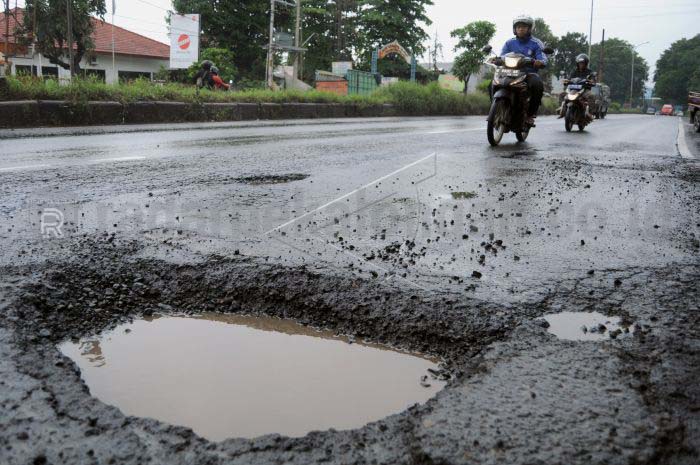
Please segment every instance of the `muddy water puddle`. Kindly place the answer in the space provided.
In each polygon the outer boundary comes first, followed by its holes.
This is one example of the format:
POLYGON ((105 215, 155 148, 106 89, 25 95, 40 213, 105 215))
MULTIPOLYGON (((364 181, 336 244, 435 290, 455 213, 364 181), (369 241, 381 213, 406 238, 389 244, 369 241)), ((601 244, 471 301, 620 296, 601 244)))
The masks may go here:
POLYGON ((61 344, 60 350, 79 366, 92 395, 130 415, 154 418, 168 423, 190 427, 199 435, 217 441, 232 437, 253 437, 273 433, 301 437, 312 430, 337 429, 352 429, 401 411, 414 404, 425 402, 444 386, 445 382, 434 378, 428 371, 437 369, 437 361, 375 345, 350 342, 345 338, 280 319, 218 314, 206 314, 196 317, 164 316, 138 320, 97 337, 61 344))
POLYGON ((633 328, 621 325, 621 317, 609 316, 596 312, 561 312, 561 313, 546 315, 543 317, 549 324, 548 331, 556 336, 560 339, 579 341, 597 341, 627 336, 633 328))

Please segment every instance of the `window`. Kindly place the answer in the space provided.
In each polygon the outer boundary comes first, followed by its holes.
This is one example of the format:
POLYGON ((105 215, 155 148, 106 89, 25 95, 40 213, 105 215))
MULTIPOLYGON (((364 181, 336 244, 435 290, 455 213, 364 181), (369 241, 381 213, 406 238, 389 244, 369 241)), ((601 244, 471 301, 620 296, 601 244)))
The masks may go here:
POLYGON ((124 71, 119 71, 118 74, 120 82, 127 82, 136 80, 140 78, 150 80, 152 79, 152 73, 148 72, 124 71))
POLYGON ((34 66, 28 65, 15 65, 15 74, 18 76, 22 75, 26 76, 30 76, 34 74, 33 71, 34 66))
POLYGON ((95 69, 86 69, 88 70, 83 70, 83 75, 86 77, 91 77, 96 79, 104 83, 106 78, 106 74, 105 70, 95 69))
POLYGON ((44 78, 53 78, 51 77, 57 78, 58 76, 58 67, 44 66, 42 68, 42 74, 44 78))

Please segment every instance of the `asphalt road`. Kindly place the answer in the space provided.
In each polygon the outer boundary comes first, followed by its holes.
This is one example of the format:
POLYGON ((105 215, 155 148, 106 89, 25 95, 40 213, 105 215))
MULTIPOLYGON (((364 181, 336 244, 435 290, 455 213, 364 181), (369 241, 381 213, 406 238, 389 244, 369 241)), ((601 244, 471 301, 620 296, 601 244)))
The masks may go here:
POLYGON ((518 144, 510 133, 497 149, 487 146, 483 117, 366 119, 0 131, 0 258, 4 319, 0 319, 0 378, 13 380, 0 395, 0 444, 10 463, 24 463, 41 456, 60 464, 60 442, 75 444, 68 457, 89 463, 88 449, 101 458, 136 463, 146 455, 158 463, 185 463, 187 457, 234 463, 286 462, 394 463, 698 463, 700 440, 700 335, 698 311, 700 267, 700 170, 697 135, 685 130, 687 150, 680 147, 678 118, 610 115, 581 132, 565 133, 563 121, 541 116, 526 143, 518 144), (101 282, 96 263, 111 267, 115 256, 86 241, 123 244, 122 256, 146 277, 154 260, 163 269, 223 262, 243 280, 264 268, 267 286, 288 296, 276 303, 300 309, 280 312, 310 323, 443 355, 455 374, 452 383, 427 405, 353 432, 323 432, 303 439, 269 438, 213 444, 155 423, 131 421, 129 437, 119 436, 120 413, 89 397, 70 367, 55 368, 53 346, 29 338, 29 348, 14 341, 13 336, 50 326, 49 339, 78 335, 56 315, 54 323, 24 324, 14 310, 26 304, 27 287, 51 282, 50 291, 59 287, 50 275, 58 269, 69 270, 71 284, 101 282), (633 336, 598 343, 559 341, 536 318, 551 312, 595 310, 634 323, 633 336), (303 305, 355 306, 374 294, 384 307, 372 309, 371 318, 319 317, 303 305), (412 336, 403 324, 419 329, 423 310, 410 303, 401 314, 401 296, 437 301, 428 317, 444 335, 412 336), (328 284, 310 285, 304 292, 270 277, 302 272, 328 284), (83 439, 88 416, 102 424, 97 443, 83 439), (42 383, 47 396, 25 401, 42 383), (339 283, 349 284, 340 297, 328 296, 339 283), (68 416, 55 409, 79 401, 68 416), (450 340, 472 348, 453 352, 450 340), (39 373, 21 367, 25 363, 42 365, 39 373), (125 440, 129 453, 119 457, 116 451, 125 440), (180 456, 156 441, 184 450, 180 456), (62 379, 53 389, 44 379, 62 379), (32 440, 16 440, 27 429, 32 440))

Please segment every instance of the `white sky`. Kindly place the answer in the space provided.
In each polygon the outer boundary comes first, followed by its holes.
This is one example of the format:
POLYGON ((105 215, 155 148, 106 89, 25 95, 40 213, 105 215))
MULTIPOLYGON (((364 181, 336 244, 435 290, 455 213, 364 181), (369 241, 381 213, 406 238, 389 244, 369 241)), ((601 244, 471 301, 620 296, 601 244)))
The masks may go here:
MULTIPOLYGON (((696 0, 594 0, 593 42, 600 41, 602 29, 606 28, 606 37, 617 37, 635 44, 647 41, 651 42, 638 48, 638 53, 646 59, 653 73, 654 66, 661 53, 677 40, 691 37, 699 33, 700 15, 700 3, 696 0)), ((444 48, 444 61, 452 61, 454 41, 449 37, 450 31, 476 20, 490 20, 497 25, 497 34, 491 45, 497 48, 512 35, 511 18, 520 13, 526 13, 536 17, 543 17, 558 37, 570 31, 588 34, 590 15, 591 0, 509 0, 487 1, 451 0, 433 0, 435 4, 428 9, 428 15, 434 23, 426 29, 432 37, 436 30, 444 48)), ((169 42, 165 17, 171 6, 171 0, 116 0, 117 11, 114 20, 115 24, 165 43, 169 42)), ((111 20, 111 0, 106 0, 108 13, 105 19, 111 20)), ((12 5, 23 6, 23 0, 10 0, 12 5)))

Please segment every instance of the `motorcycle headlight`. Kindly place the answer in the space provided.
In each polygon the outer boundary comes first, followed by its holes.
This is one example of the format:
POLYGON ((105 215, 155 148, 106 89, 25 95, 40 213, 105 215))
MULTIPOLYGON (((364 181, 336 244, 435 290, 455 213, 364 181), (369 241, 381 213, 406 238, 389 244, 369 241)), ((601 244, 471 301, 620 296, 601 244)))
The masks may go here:
POLYGON ((578 95, 577 93, 571 93, 567 95, 567 99, 571 101, 573 101, 577 99, 578 95))
POLYGON ((505 60, 505 66, 509 68, 518 68, 519 63, 520 61, 520 57, 506 57, 505 60))

